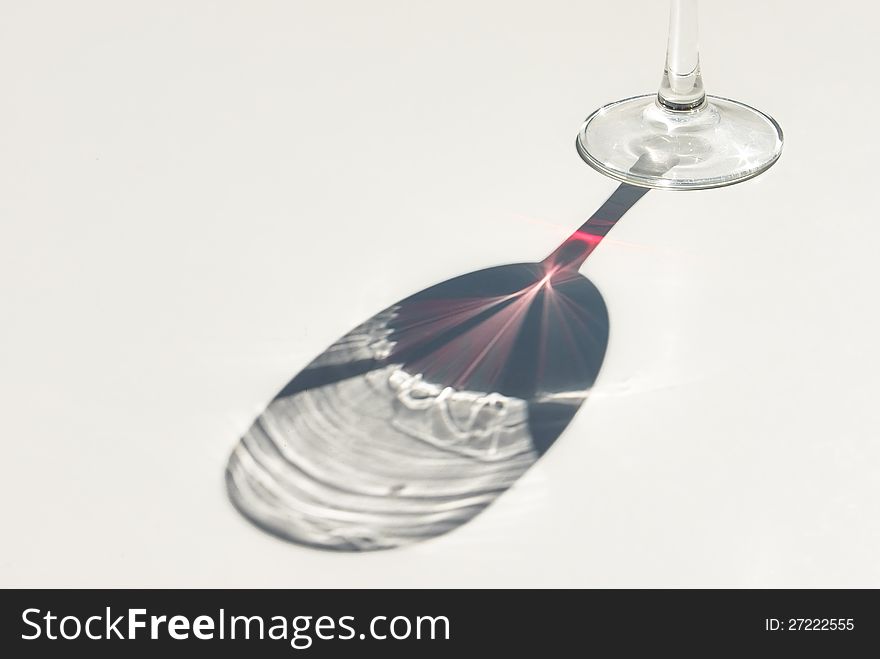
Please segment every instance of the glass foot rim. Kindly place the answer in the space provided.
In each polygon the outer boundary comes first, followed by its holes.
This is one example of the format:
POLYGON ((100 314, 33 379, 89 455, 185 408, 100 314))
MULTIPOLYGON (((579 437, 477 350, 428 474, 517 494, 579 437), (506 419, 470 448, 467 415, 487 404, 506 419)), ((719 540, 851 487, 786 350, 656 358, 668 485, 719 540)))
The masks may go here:
POLYGON ((747 104, 721 96, 707 95, 709 103, 714 100, 739 106, 758 114, 775 128, 781 145, 770 158, 756 167, 742 172, 738 175, 721 179, 672 179, 661 176, 641 175, 633 172, 610 168, 592 156, 583 143, 583 137, 587 128, 594 118, 618 106, 632 101, 654 99, 657 94, 644 94, 622 99, 605 105, 592 112, 584 121, 576 137, 575 143, 578 154, 588 165, 601 174, 621 182, 641 187, 656 189, 685 191, 710 189, 729 186, 755 178, 769 169, 781 156, 784 141, 782 128, 773 117, 747 104))

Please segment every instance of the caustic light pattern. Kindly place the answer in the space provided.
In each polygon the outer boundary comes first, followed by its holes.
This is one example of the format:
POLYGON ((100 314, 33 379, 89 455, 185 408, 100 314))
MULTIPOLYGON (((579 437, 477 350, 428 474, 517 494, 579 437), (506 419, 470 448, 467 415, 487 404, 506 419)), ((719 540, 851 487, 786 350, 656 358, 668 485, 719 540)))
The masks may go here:
POLYGON ((614 224, 645 192, 623 184, 598 212, 543 262, 500 266, 465 275, 424 290, 383 311, 339 339, 291 381, 256 420, 230 456, 226 477, 231 502, 250 520, 274 534, 305 545, 351 551, 397 547, 443 534, 470 520, 503 493, 554 443, 586 398, 603 362, 609 331, 607 311, 599 291, 576 270, 614 224))

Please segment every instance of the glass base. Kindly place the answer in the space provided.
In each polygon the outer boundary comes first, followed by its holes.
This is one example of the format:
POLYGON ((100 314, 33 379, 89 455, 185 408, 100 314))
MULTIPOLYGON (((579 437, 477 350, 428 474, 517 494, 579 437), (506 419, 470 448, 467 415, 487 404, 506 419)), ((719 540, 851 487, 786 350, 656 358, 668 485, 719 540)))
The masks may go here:
POLYGON ((576 142, 578 153, 593 168, 613 179, 644 187, 683 190, 706 189, 734 184, 758 175, 770 167, 780 156, 783 144, 782 129, 771 117, 745 104, 709 95, 706 104, 694 111, 674 112, 660 106, 655 93, 623 100, 602 107, 587 118, 578 134, 576 142))

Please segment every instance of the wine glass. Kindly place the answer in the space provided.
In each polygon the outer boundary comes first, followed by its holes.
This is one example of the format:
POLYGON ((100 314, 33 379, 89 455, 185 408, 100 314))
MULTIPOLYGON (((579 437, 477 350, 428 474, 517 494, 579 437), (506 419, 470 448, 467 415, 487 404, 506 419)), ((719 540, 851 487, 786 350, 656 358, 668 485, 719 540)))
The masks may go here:
POLYGON ((671 0, 669 34, 665 68, 658 93, 633 97, 615 102, 598 109, 586 119, 577 137, 576 144, 580 156, 596 170, 619 181, 646 187, 680 190, 706 189, 733 184, 754 177, 769 168, 780 156, 783 144, 782 129, 772 117, 743 103, 705 94, 700 68, 698 42, 697 0, 671 0), (645 162, 647 157, 655 166, 646 168, 635 166, 638 161, 645 162))

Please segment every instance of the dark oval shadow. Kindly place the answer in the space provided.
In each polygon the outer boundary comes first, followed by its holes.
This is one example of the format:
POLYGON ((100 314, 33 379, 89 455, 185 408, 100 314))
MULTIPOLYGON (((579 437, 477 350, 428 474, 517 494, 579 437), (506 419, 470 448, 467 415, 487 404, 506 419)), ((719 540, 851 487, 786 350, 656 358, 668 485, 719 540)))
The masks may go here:
POLYGON ((258 526, 288 540, 318 548, 355 551, 397 547, 443 534, 467 522, 508 489, 559 437, 586 398, 602 366, 609 335, 609 318, 600 292, 576 270, 612 226, 646 191, 623 184, 595 215, 544 261, 493 267, 450 279, 413 295, 385 309, 340 338, 288 383, 248 430, 229 459, 226 476, 229 495, 236 508, 258 526))

